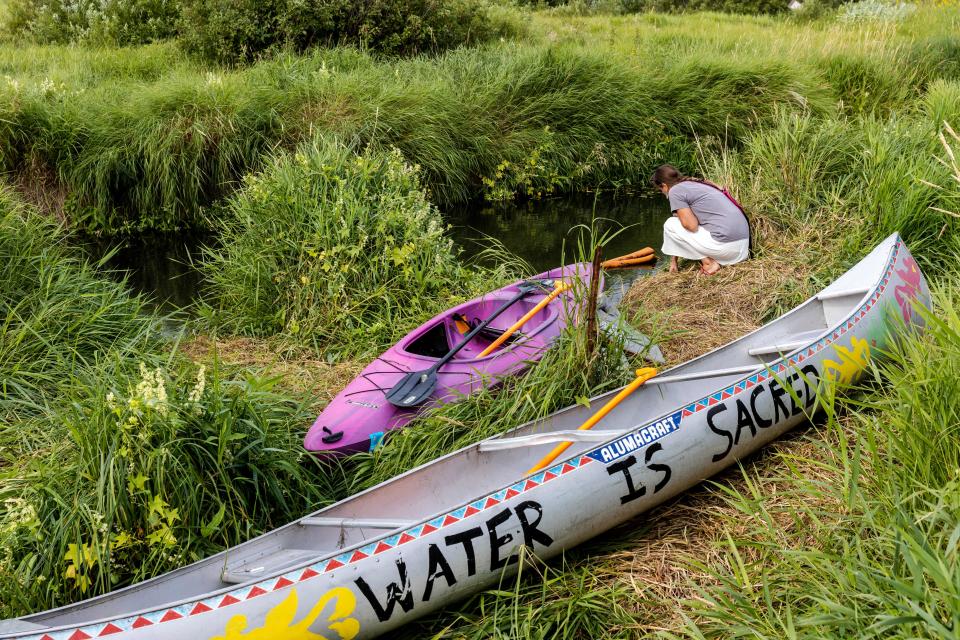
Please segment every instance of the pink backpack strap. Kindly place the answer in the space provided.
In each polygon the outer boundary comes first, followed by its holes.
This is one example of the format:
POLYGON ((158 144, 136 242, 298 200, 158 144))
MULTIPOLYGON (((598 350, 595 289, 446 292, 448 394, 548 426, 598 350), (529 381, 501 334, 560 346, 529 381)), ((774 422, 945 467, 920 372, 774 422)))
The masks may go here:
POLYGON ((715 184, 708 180, 704 179, 703 178, 702 183, 715 189, 719 191, 731 202, 746 216, 746 213, 744 208, 729 192, 726 188, 715 184))

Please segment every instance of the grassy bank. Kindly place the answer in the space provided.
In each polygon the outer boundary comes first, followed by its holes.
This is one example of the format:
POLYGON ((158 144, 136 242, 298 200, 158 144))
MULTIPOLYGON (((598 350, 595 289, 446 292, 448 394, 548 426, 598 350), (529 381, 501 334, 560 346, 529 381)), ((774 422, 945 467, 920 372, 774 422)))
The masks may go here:
POLYGON ((223 229, 223 248, 208 255, 208 279, 217 300, 203 318, 208 329, 280 337, 293 358, 261 367, 278 343, 232 339, 245 358, 220 357, 213 338, 193 339, 186 358, 141 300, 71 253, 66 232, 4 191, 0 196, 0 371, 5 384, 0 405, 0 615, 17 615, 103 592, 189 562, 471 442, 623 382, 629 374, 614 343, 585 368, 581 334, 572 334, 526 377, 431 415, 378 450, 321 473, 298 444, 318 396, 329 398, 357 366, 326 367, 322 356, 367 354, 492 277, 459 264, 440 229, 434 202, 642 183, 653 164, 666 159, 730 185, 749 208, 757 233, 757 259, 710 280, 659 275, 637 286, 624 309, 663 342, 668 358, 682 360, 758 325, 825 284, 892 230, 901 231, 937 288, 939 324, 895 353, 873 385, 845 400, 824 422, 646 517, 399 634, 403 638, 619 638, 658 633, 674 637, 949 637, 957 625, 955 382, 959 360, 956 289, 957 223, 946 211, 960 210, 955 156, 960 150, 942 123, 960 121, 956 9, 923 7, 901 24, 845 24, 707 15, 585 16, 535 13, 526 39, 424 59, 386 62, 343 48, 271 60, 241 70, 203 69, 168 44, 132 49, 0 46, 0 154, 20 192, 47 183, 60 195, 43 202, 73 227, 111 232, 202 225, 223 229))
POLYGON ((310 415, 302 401, 274 390, 277 381, 222 367, 215 358, 204 369, 176 353, 175 343, 161 337, 158 318, 120 283, 97 273, 67 246, 64 231, 30 208, 16 202, 6 188, 0 193, 0 320, 0 377, 3 381, 0 409, 0 536, 4 550, 0 562, 0 615, 6 617, 46 608, 108 590, 196 559, 294 518, 335 495, 299 447, 300 429, 310 415))
POLYGON ((241 176, 262 166, 266 155, 279 147, 290 149, 317 132, 383 148, 397 147, 409 162, 419 165, 436 202, 455 202, 485 194, 498 197, 642 184, 649 166, 665 159, 692 164, 696 137, 735 146, 758 127, 772 122, 778 109, 798 113, 890 114, 899 111, 936 79, 957 76, 956 11, 933 7, 922 9, 901 24, 797 24, 781 19, 700 15, 679 17, 655 15, 570 17, 532 14, 530 34, 516 41, 457 51, 435 58, 385 62, 352 50, 322 51, 300 57, 283 57, 238 70, 200 68, 170 44, 128 49, 93 49, 4 45, 0 99, 0 146, 4 168, 52 177, 64 192, 64 215, 77 227, 112 232, 215 224, 200 213, 235 188, 241 176))

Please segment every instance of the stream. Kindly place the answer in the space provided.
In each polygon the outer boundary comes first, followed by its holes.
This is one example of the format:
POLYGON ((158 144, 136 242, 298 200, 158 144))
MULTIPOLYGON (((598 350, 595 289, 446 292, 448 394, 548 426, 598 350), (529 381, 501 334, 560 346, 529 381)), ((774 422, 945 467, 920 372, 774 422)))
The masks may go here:
MULTIPOLYGON (((518 204, 498 204, 480 203, 443 210, 443 216, 452 227, 451 234, 464 259, 475 258, 489 243, 484 237, 496 238, 510 251, 528 263, 536 273, 576 259, 578 238, 582 227, 589 227, 593 219, 601 232, 620 232, 604 246, 604 258, 616 257, 650 245, 658 252, 662 238, 662 224, 668 213, 665 201, 643 197, 583 194, 572 197, 556 198, 518 204)), ((152 234, 124 240, 95 241, 85 247, 93 259, 105 259, 106 267, 121 277, 125 275, 132 290, 152 296, 161 311, 171 311, 188 306, 202 295, 202 277, 194 265, 200 258, 202 247, 216 240, 212 234, 190 233, 152 234)), ((636 278, 651 273, 651 269, 632 269, 607 273, 607 291, 617 297, 636 278)), ((662 268, 665 263, 661 259, 656 268, 662 268)))

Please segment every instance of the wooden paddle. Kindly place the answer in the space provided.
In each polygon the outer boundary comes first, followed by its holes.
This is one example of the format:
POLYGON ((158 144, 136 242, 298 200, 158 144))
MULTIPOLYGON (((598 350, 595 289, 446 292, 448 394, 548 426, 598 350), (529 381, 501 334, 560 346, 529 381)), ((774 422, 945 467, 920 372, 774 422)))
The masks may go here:
MULTIPOLYGON (((657 374, 657 369, 646 367, 636 370, 636 379, 623 389, 598 411, 580 426, 577 430, 588 430, 592 428, 623 400, 631 394, 648 380, 657 374)), ((558 445, 545 456, 524 475, 528 475, 546 467, 550 464, 561 454, 572 445, 572 442, 563 442, 558 445)))
POLYGON ((511 335, 525 325, 529 320, 558 296, 565 291, 570 289, 571 285, 558 280, 555 284, 555 289, 522 317, 507 329, 493 342, 484 349, 477 357, 480 358, 487 356, 509 339, 511 335))
POLYGON ((551 285, 552 281, 525 281, 520 284, 515 295, 498 308, 486 319, 474 327, 469 333, 465 335, 464 339, 427 370, 408 372, 395 386, 386 393, 386 399, 395 406, 402 408, 408 408, 416 406, 427 400, 433 392, 438 380, 437 373, 441 367, 447 363, 480 332, 509 307, 534 290, 551 285))

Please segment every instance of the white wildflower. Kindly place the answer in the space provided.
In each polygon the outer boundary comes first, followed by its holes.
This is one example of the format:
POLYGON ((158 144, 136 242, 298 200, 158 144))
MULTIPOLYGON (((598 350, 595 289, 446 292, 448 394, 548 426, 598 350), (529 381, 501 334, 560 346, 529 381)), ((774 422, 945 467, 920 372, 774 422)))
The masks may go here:
POLYGON ((203 395, 205 388, 205 365, 201 365, 197 373, 196 383, 190 392, 188 398, 190 402, 195 404, 199 403, 203 395))

